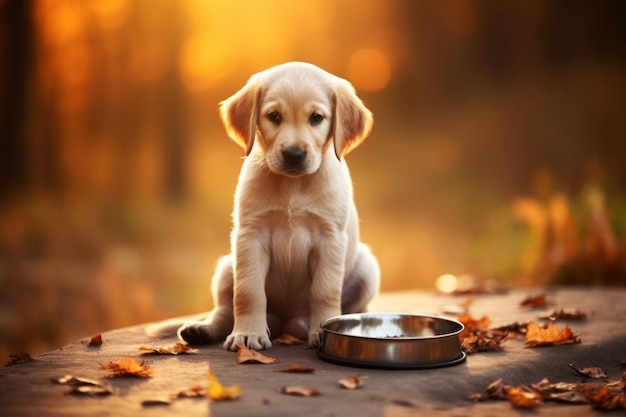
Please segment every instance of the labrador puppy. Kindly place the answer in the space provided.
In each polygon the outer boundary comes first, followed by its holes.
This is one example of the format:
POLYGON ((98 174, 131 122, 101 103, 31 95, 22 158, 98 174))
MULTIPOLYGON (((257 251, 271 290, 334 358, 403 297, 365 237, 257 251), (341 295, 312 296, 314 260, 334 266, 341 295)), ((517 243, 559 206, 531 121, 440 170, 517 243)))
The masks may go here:
POLYGON ((308 63, 290 62, 270 68, 252 76, 244 87, 220 104, 220 116, 230 137, 246 151, 235 194, 230 254, 220 259, 213 277, 212 290, 215 307, 206 318, 179 323, 171 321, 151 326, 147 332, 162 337, 178 325, 178 337, 191 344, 203 344, 225 339, 224 347, 234 351, 239 344, 256 350, 271 348, 271 338, 286 333, 307 340, 310 347, 319 346, 321 334, 320 323, 327 318, 344 313, 362 312, 378 291, 380 273, 377 261, 367 246, 359 241, 359 223, 353 197, 352 182, 344 157, 365 139, 372 127, 372 115, 357 96, 349 82, 308 63))

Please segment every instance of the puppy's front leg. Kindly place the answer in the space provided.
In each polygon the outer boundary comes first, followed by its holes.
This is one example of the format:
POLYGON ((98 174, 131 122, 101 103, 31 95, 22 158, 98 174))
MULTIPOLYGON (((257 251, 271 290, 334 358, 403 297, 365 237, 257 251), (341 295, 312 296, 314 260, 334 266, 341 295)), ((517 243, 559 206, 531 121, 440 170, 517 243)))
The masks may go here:
POLYGON ((341 300, 342 286, 345 274, 345 263, 347 248, 347 239, 343 233, 337 231, 320 245, 319 257, 313 270, 313 277, 311 286, 310 307, 310 324, 308 336, 308 347, 316 347, 320 345, 322 330, 320 326, 321 322, 333 316, 341 315, 341 300))
POLYGON ((231 350, 237 350, 237 346, 241 344, 251 349, 266 349, 271 347, 270 334, 266 319, 267 301, 265 290, 265 281, 269 266, 269 254, 265 249, 260 236, 250 234, 237 236, 233 252, 235 257, 234 280, 234 324, 232 333, 225 339, 224 348, 231 350))

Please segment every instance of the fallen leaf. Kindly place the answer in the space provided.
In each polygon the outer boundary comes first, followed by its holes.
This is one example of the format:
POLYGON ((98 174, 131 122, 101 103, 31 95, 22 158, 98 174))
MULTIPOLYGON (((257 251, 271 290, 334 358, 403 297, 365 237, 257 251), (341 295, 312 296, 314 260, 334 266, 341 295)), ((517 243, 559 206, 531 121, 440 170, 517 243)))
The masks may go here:
POLYGON ((536 408, 542 404, 542 400, 541 396, 537 392, 529 391, 519 387, 513 387, 508 390, 508 396, 509 400, 513 406, 520 408, 527 408, 525 409, 536 408))
POLYGON ((234 400, 239 398, 244 394, 240 386, 240 385, 227 386, 223 386, 212 372, 209 371, 208 378, 209 386, 206 394, 211 400, 217 401, 234 400))
POLYGON ((196 353, 198 349, 192 349, 187 345, 179 342, 173 346, 168 348, 156 347, 150 347, 142 346, 138 349, 144 352, 144 354, 153 354, 174 355, 190 353, 196 353))
POLYGON ((570 369, 571 368, 580 375, 587 378, 597 379, 608 378, 607 374, 605 372, 602 368, 596 367, 582 368, 578 368, 571 364, 569 364, 570 369))
POLYGON ((622 390, 613 393, 608 387, 604 386, 595 392, 585 389, 584 392, 585 396, 591 405, 592 409, 596 410, 611 411, 626 408, 626 393, 622 390))
POLYGON ((9 356, 10 360, 4 365, 6 366, 10 366, 34 361, 30 354, 24 351, 19 352, 21 353, 16 354, 12 354, 9 356))
POLYGON ((534 295, 526 297, 525 299, 520 302, 520 306, 526 308, 542 308, 547 306, 547 298, 545 294, 537 294, 539 295, 534 295))
POLYGON ((117 362, 110 362, 105 365, 100 365, 109 372, 109 377, 126 377, 124 376, 147 378, 152 376, 153 371, 147 364, 145 360, 138 361, 134 358, 124 358, 117 362))
POLYGON ((315 372, 315 368, 306 366, 303 366, 295 364, 290 364, 288 368, 284 370, 283 370, 279 372, 298 373, 311 373, 315 372))
POLYGON ((113 394, 113 390, 111 386, 96 380, 68 375, 63 376, 63 377, 51 380, 54 382, 61 385, 67 385, 71 388, 66 394, 93 396, 100 396, 113 394))
POLYGON ((548 314, 543 316, 538 317, 541 319, 548 320, 587 320, 587 313, 578 309, 564 308, 559 310, 554 310, 548 314))
POLYGON ((490 331, 499 331, 508 333, 508 338, 516 337, 514 336, 518 335, 525 335, 527 331, 528 322, 514 322, 509 324, 497 327, 491 328, 490 331))
POLYGON ((464 325, 464 329, 459 336, 461 340, 475 332, 486 331, 491 323, 491 319, 485 315, 479 319, 475 319, 469 314, 462 314, 456 318, 464 325))
POLYGON ((289 386, 281 388, 281 393, 288 395, 308 397, 317 396, 321 395, 320 391, 314 388, 305 387, 301 386, 289 386))
POLYGON ((207 389, 198 385, 196 385, 186 390, 180 391, 176 394, 173 396, 176 398, 193 398, 206 397, 207 395, 207 389))
POLYGON ((252 349, 247 348, 243 345, 237 345, 237 361, 239 364, 252 363, 270 364, 275 362, 277 358, 266 356, 252 349))
POLYGON ((461 349, 467 354, 471 354, 479 352, 493 351, 501 349, 501 344, 507 340, 507 333, 481 332, 477 332, 463 339, 461 343, 461 349))
POLYGON ((171 405, 171 401, 167 400, 159 399, 149 399, 147 400, 143 400, 141 403, 142 407, 167 406, 171 405))
POLYGON ((343 378, 338 381, 340 387, 351 390, 356 389, 362 386, 363 384, 363 378, 360 374, 356 374, 356 375, 347 378, 343 378))
POLYGON ((103 343, 102 335, 100 334, 96 334, 98 335, 93 336, 90 340, 86 342, 87 346, 94 347, 98 347, 102 345, 103 343))
POLYGON ((527 347, 546 346, 552 346, 566 344, 581 343, 580 338, 576 335, 574 335, 570 328, 566 326, 561 330, 559 330, 555 323, 551 321, 544 329, 533 322, 530 322, 527 327, 526 340, 525 344, 527 347))
POLYGON ((273 345, 280 345, 291 346, 301 344, 305 343, 304 342, 304 340, 295 337, 290 334, 284 333, 278 337, 272 340, 273 345))

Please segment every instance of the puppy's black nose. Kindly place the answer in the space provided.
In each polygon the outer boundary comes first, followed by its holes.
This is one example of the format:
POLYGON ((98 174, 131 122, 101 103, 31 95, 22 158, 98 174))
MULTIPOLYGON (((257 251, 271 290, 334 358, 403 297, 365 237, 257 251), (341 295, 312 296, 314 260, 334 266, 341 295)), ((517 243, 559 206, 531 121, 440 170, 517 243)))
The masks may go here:
POLYGON ((294 166, 299 165, 305 159, 307 154, 305 150, 296 146, 292 146, 287 148, 282 151, 282 156, 284 161, 288 164, 294 166))

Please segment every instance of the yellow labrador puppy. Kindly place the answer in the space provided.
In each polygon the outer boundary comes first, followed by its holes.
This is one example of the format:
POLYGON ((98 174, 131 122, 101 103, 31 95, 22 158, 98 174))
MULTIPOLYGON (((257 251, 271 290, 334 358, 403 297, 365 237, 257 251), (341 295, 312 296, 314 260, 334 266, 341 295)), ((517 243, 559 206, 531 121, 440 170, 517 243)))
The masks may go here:
MULTIPOLYGON (((292 62, 276 66, 253 75, 244 87, 221 104, 220 115, 230 137, 244 149, 246 153, 235 194, 231 254, 220 259, 213 277, 212 288, 215 306, 206 319, 187 321, 178 328, 179 337, 191 344, 203 344, 225 339, 224 347, 233 351, 241 344, 253 349, 271 348, 271 338, 285 332, 307 340, 310 347, 316 347, 320 341, 322 321, 338 314, 364 311, 378 290, 380 273, 377 261, 367 246, 359 241, 359 227, 349 171, 343 157, 362 142, 371 131, 372 117, 348 82, 308 63, 292 62)), ((149 334, 163 336, 179 324, 171 321, 149 327, 149 334)))

